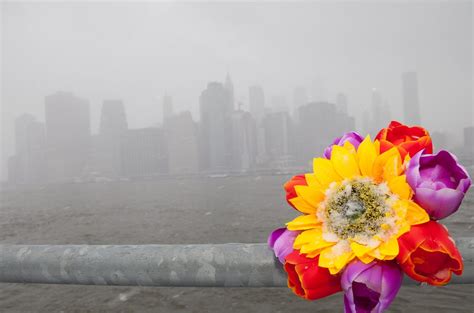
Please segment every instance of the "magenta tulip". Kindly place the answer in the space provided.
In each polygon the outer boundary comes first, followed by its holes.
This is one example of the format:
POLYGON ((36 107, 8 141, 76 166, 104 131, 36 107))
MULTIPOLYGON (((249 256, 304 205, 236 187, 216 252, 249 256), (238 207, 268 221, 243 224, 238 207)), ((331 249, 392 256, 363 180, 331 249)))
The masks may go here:
POLYGON ((268 238, 268 244, 270 248, 274 251, 275 255, 283 265, 285 262, 285 257, 293 251, 293 244, 300 231, 291 231, 284 228, 278 228, 271 233, 268 238))
POLYGON ((358 260, 349 264, 344 271, 341 277, 341 285, 344 291, 344 304, 346 313, 380 313, 387 309, 395 297, 402 284, 403 273, 395 262, 391 261, 376 261, 366 264, 358 260))
POLYGON ((471 184, 471 180, 467 172, 457 161, 456 157, 447 151, 442 150, 435 154, 422 154, 422 151, 416 154, 410 161, 406 173, 407 181, 414 191, 414 201, 426 210, 432 219, 437 220, 442 219, 457 211, 463 199, 471 184))

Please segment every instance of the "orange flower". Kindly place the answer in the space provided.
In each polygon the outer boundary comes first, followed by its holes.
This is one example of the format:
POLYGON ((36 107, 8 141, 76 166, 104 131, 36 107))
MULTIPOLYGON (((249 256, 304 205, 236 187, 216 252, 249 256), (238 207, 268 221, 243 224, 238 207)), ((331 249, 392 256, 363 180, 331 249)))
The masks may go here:
POLYGON ((397 260, 401 267, 407 275, 416 280, 422 282, 426 282, 432 285, 444 285, 448 283, 451 278, 453 272, 458 275, 462 275, 463 267, 462 258, 452 239, 444 226, 434 221, 430 221, 423 224, 412 226, 410 231, 398 238, 399 248, 399 253, 397 260))
POLYGON ((284 266, 285 270, 288 274, 288 287, 297 295, 308 300, 313 300, 325 297, 337 292, 341 291, 340 279, 339 275, 331 275, 327 268, 318 267, 318 262, 319 256, 312 258, 307 258, 303 255, 300 255, 299 251, 295 250, 286 257, 286 262, 284 266))
POLYGON ((393 120, 387 128, 382 129, 375 138, 380 141, 380 153, 390 150, 393 146, 397 147, 403 160, 407 154, 411 157, 421 150, 425 149, 424 153, 431 154, 433 150, 432 141, 430 135, 424 128, 417 126, 410 127, 393 120))

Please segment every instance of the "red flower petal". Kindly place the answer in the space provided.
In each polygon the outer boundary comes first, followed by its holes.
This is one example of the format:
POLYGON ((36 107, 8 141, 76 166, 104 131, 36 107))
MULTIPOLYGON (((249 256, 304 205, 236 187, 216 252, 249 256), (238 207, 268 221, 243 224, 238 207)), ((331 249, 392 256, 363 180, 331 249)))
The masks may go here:
POLYGON ((453 271, 457 275, 462 274, 463 268, 462 258, 452 239, 448 236, 450 235, 444 226, 434 221, 430 221, 420 225, 412 226, 410 231, 402 236, 398 239, 400 253, 397 257, 397 261, 408 276, 421 282, 426 282, 433 285, 443 285, 449 282, 453 271))
POLYGON ((284 188, 286 192, 286 198, 289 204, 296 209, 293 204, 291 204, 289 200, 294 198, 297 197, 296 191, 295 190, 295 186, 300 185, 307 185, 306 179, 304 174, 300 174, 300 175, 293 176, 291 179, 284 184, 284 188))
POLYGON ((309 300, 313 300, 325 297, 342 290, 340 284, 340 277, 337 275, 331 275, 327 269, 319 267, 318 264, 319 256, 312 258, 307 258, 303 255, 300 255, 299 251, 296 250, 286 257, 285 270, 288 274, 288 287, 293 290, 293 292, 299 296, 309 300))

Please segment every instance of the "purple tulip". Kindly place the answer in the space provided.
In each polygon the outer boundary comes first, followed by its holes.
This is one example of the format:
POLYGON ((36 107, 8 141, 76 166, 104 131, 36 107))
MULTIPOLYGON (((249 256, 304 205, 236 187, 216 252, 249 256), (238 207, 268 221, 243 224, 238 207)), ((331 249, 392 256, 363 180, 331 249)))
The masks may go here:
POLYGON ((361 135, 356 132, 350 132, 346 133, 341 137, 339 137, 334 140, 333 143, 324 150, 324 156, 326 159, 330 159, 333 145, 343 146, 345 142, 349 142, 357 149, 360 144, 363 140, 364 139, 361 135))
POLYGON ((354 261, 347 266, 341 277, 341 285, 345 293, 344 297, 345 313, 380 313, 387 309, 395 297, 402 284, 403 274, 397 264, 391 261, 376 261, 366 264, 360 261, 354 261))
POLYGON ((271 233, 268 238, 268 244, 270 248, 274 251, 275 255, 283 265, 285 262, 285 257, 293 251, 293 245, 295 238, 299 235, 300 231, 291 231, 284 228, 278 228, 271 233))
POLYGON ((414 191, 414 201, 426 210, 432 219, 438 220, 446 217, 457 211, 465 195, 471 184, 471 180, 467 172, 457 161, 456 157, 447 151, 442 150, 435 154, 422 154, 422 150, 418 153, 410 160, 406 172, 407 182, 414 191))

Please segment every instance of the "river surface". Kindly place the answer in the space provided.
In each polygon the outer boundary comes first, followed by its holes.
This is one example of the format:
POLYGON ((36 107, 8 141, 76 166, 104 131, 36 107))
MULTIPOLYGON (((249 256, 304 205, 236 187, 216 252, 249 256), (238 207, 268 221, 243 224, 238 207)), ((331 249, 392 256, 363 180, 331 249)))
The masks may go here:
MULTIPOLYGON (((2 190, 0 202, 0 239, 2 243, 25 244, 181 244, 241 242, 246 243, 266 242, 267 234, 298 214, 285 203, 282 185, 289 177, 281 175, 269 176, 246 176, 211 178, 164 178, 159 180, 51 185, 19 190, 2 190)), ((295 296, 286 288, 171 288, 0 284, 0 312, 262 312, 342 312, 342 292, 311 303, 295 296)), ((450 285, 443 287, 419 286, 403 287, 388 312, 474 312, 474 285, 450 285)), ((474 212, 474 190, 471 190, 461 209, 453 216, 444 221, 453 236, 473 236, 474 212)))

